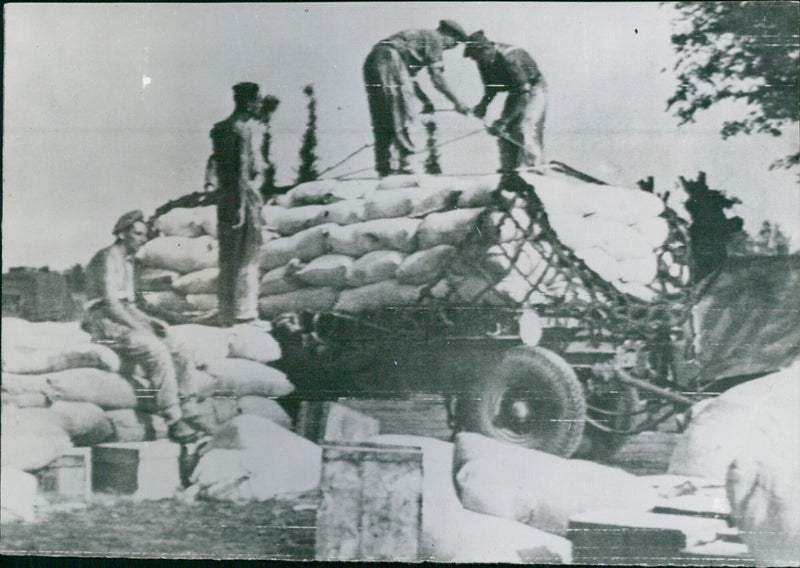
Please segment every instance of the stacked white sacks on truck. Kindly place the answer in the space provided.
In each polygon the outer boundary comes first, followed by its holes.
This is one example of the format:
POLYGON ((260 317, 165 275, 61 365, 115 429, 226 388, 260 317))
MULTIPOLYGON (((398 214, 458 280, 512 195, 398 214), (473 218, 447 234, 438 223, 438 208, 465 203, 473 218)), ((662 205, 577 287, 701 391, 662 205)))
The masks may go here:
MULTIPOLYGON (((137 365, 125 365, 110 347, 92 342, 89 335, 80 329, 80 323, 32 322, 14 318, 2 318, 2 465, 28 471, 44 467, 73 446, 89 446, 106 442, 130 442, 166 438, 167 428, 153 404, 153 393, 137 365)), ((288 418, 274 399, 289 394, 295 389, 282 372, 269 365, 281 357, 280 348, 265 324, 251 325, 244 324, 227 329, 196 325, 171 326, 170 332, 183 343, 195 359, 195 375, 202 421, 211 432, 239 414, 257 414, 283 424, 288 424, 288 418)))

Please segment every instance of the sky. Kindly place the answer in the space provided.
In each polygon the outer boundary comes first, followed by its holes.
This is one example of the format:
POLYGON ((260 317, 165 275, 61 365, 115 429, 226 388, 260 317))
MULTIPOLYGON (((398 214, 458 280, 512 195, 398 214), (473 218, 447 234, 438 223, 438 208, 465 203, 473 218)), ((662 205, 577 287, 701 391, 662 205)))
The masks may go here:
MULTIPOLYGON (((537 3, 456 2, 380 3, 158 4, 5 4, 5 21, 2 257, 4 270, 21 265, 61 269, 87 261, 100 248, 112 242, 111 229, 119 214, 139 208, 148 216, 165 201, 202 189, 205 163, 210 152, 209 128, 232 112, 231 85, 251 80, 282 101, 272 120, 273 154, 279 184, 292 183, 299 162, 298 153, 307 117, 302 87, 313 83, 318 98, 319 169, 325 169, 372 141, 361 67, 372 45, 402 29, 436 27, 440 19, 454 19, 469 31, 483 30, 490 39, 523 47, 537 61, 550 89, 544 145, 547 159, 558 160, 614 184, 634 187, 637 180, 653 175, 657 191, 675 190, 679 176, 694 178, 703 170, 710 186, 742 200, 733 212, 744 217, 747 229, 754 234, 764 219, 776 222, 792 237, 792 249, 800 248, 800 193, 796 170, 767 170, 770 162, 798 150, 797 128, 778 138, 764 135, 742 136, 723 141, 718 133, 723 120, 740 115, 742 108, 727 105, 701 114, 695 124, 678 127, 678 120, 665 110, 676 83, 672 70, 675 58, 670 42, 672 8, 654 3, 537 3)), ((481 132, 440 148, 444 173, 494 172, 499 163, 495 140, 481 132)), ((478 103, 483 89, 474 62, 463 58, 461 46, 445 53, 445 76, 454 92, 471 107, 478 103)), ((440 143, 480 129, 478 119, 443 111, 435 115, 440 143)), ((332 176, 373 166, 369 148, 328 174, 332 176)), ((453 107, 422 75, 420 82, 440 110, 453 107)), ((503 101, 499 96, 489 109, 488 121, 498 117, 503 101)))

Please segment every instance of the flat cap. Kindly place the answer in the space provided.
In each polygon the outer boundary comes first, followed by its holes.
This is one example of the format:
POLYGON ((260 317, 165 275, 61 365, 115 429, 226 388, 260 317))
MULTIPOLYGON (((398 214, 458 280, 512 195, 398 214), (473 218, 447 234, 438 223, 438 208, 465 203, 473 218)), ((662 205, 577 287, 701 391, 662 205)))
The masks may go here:
POLYGON ((119 218, 114 227, 112 233, 113 235, 117 235, 125 231, 137 222, 144 222, 144 213, 140 210, 134 210, 124 214, 119 218))
POLYGON ((458 41, 466 41, 468 33, 457 23, 451 20, 441 20, 439 24, 438 31, 441 33, 446 34, 454 38, 458 41))

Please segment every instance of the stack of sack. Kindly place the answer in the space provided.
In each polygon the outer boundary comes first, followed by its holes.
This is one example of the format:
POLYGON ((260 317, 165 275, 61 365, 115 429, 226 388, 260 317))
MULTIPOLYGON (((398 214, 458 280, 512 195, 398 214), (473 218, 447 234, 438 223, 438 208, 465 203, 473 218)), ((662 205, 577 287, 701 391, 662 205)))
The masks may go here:
MULTIPOLYGON (((62 323, 52 322, 33 323, 15 318, 3 318, 2 369, 2 466, 31 471, 43 468, 72 446, 89 446, 106 442, 130 442, 166 438, 166 425, 153 406, 152 397, 138 367, 132 372, 122 370, 119 357, 109 347, 91 342, 91 337, 80 329, 79 322, 62 323)), ((280 348, 265 324, 244 324, 227 329, 196 325, 173 326, 169 330, 193 355, 197 367, 194 371, 198 387, 202 421, 211 432, 239 414, 256 414, 285 425, 291 424, 289 418, 274 399, 290 394, 294 389, 283 373, 268 365, 281 357, 280 348)))
MULTIPOLYGON (((533 228, 523 198, 503 190, 500 195, 513 206, 507 215, 495 207, 500 174, 480 176, 397 175, 378 180, 319 180, 301 184, 263 207, 264 244, 260 253, 260 314, 270 320, 290 311, 361 313, 385 307, 413 306, 425 301, 458 305, 508 305, 548 303, 548 297, 566 298, 582 292, 581 282, 556 269, 546 257, 553 250, 546 242, 535 248, 524 238, 533 228)), ((649 193, 555 176, 524 174, 523 178, 535 188, 558 239, 599 276, 623 292, 651 301, 657 294, 653 287, 659 264, 670 255, 662 250, 669 233, 662 200, 649 193)), ((143 268, 140 287, 151 290, 147 301, 174 311, 206 310, 216 307, 216 280, 218 275, 215 207, 175 208, 153 223, 160 236, 148 242, 137 255, 143 268)), ((676 278, 686 277, 685 268, 675 262, 670 268, 676 278)))

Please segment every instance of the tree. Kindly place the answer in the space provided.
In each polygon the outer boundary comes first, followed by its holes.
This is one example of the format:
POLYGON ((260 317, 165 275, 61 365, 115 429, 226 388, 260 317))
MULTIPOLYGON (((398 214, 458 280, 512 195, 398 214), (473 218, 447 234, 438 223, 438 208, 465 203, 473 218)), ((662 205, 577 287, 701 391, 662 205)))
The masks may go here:
POLYGON ((316 101, 312 85, 307 85, 304 89, 304 93, 308 99, 308 119, 299 154, 301 163, 298 171, 297 184, 317 179, 319 175, 316 164, 318 159, 315 150, 318 142, 316 132, 317 123, 316 108, 316 101))
POLYGON ((777 223, 771 223, 768 221, 764 221, 756 237, 754 238, 744 230, 741 233, 734 241, 729 244, 728 249, 729 254, 734 255, 761 255, 780 256, 789 254, 790 250, 790 240, 777 223))
MULTIPOLYGON (((744 101, 747 105, 747 113, 741 118, 724 122, 720 132, 723 139, 737 134, 764 133, 779 137, 785 127, 800 122, 800 44, 796 38, 800 24, 800 4, 793 2, 752 1, 748 2, 717 2, 683 2, 669 3, 679 14, 675 23, 681 29, 670 37, 678 57, 674 68, 678 75, 678 85, 667 105, 680 120, 680 125, 693 122, 696 113, 724 101, 744 101)), ((774 161, 770 168, 797 166, 800 162, 800 152, 774 161)))
POLYGON ((271 141, 271 136, 270 125, 271 117, 279 105, 279 99, 272 95, 265 95, 261 106, 259 118, 265 127, 265 131, 261 146, 261 154, 266 165, 264 182, 261 189, 262 194, 265 198, 275 192, 275 184, 276 168, 274 164, 270 159, 271 141))
POLYGON ((425 172, 429 174, 441 174, 442 170, 439 161, 440 155, 437 148, 436 139, 437 124, 432 120, 425 122, 425 127, 427 134, 426 146, 428 153, 424 164, 425 172))

